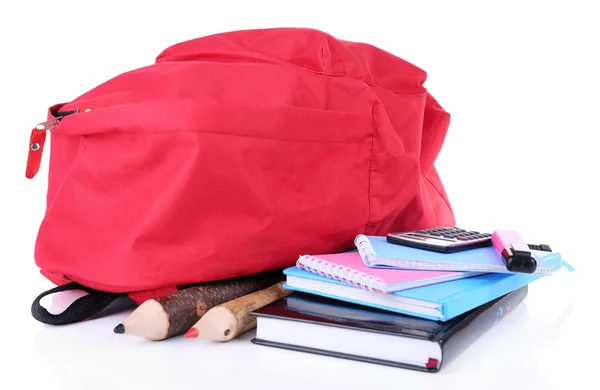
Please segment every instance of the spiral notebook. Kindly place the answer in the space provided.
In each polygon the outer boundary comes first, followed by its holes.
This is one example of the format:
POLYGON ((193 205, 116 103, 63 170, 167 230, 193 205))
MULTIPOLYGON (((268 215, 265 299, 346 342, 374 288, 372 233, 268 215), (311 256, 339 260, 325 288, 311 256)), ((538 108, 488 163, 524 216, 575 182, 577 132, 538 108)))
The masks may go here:
MULTIPOLYGON (((451 253, 441 253, 389 243, 385 236, 370 236, 358 235, 355 244, 365 265, 373 267, 419 270, 455 271, 506 273, 513 274, 506 267, 501 257, 492 246, 451 253)), ((544 275, 550 275, 564 266, 568 269, 573 268, 562 260, 559 252, 548 252, 532 250, 532 254, 536 257, 538 265, 535 274, 544 275)))
POLYGON ((481 274, 473 272, 435 271, 370 268, 364 264, 360 254, 356 251, 336 254, 327 254, 315 256, 303 255, 297 260, 296 265, 299 269, 313 273, 367 290, 380 293, 390 293, 413 288, 470 277, 481 274))

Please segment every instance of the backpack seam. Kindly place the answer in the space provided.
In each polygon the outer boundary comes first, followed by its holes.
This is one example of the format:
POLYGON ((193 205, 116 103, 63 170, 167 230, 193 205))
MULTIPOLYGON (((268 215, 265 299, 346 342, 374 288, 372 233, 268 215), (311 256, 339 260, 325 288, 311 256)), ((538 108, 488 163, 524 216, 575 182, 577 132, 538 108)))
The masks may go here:
POLYGON ((368 220, 365 229, 364 234, 367 235, 372 221, 372 179, 373 169, 375 162, 375 135, 377 127, 376 125, 375 114, 376 101, 374 101, 372 109, 372 126, 371 149, 371 159, 369 168, 368 191, 368 220))
POLYGON ((111 133, 94 133, 84 134, 78 133, 76 134, 60 133, 60 135, 74 137, 90 137, 97 136, 120 135, 157 135, 189 133, 203 134, 228 137, 237 137, 272 141, 279 142, 310 143, 339 144, 352 144, 357 145, 364 144, 368 144, 369 140, 345 141, 328 140, 312 139, 293 139, 259 136, 246 134, 226 133, 212 131, 198 130, 167 130, 151 131, 121 130, 110 132, 111 133))
MULTIPOLYGON (((441 198, 444 202, 450 211, 452 212, 452 208, 449 202, 449 200, 444 197, 441 192, 433 182, 427 177, 425 177, 426 182, 430 185, 441 198)), ((437 221, 438 217, 434 212, 434 218, 437 225, 437 221)))

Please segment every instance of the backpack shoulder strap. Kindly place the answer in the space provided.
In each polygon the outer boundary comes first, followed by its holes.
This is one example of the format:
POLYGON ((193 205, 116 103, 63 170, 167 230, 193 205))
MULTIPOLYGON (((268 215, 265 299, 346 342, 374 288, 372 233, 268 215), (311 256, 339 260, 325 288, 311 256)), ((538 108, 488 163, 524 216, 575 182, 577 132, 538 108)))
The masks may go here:
POLYGON ((40 322, 51 325, 64 325, 79 322, 90 318, 98 314, 118 298, 127 294, 121 293, 112 293, 95 290, 81 285, 75 282, 71 282, 51 289, 44 292, 37 297, 32 304, 31 311, 33 317, 40 322), (77 299, 61 313, 57 314, 52 314, 45 308, 41 304, 41 299, 48 295, 69 290, 81 290, 87 292, 88 294, 77 299))

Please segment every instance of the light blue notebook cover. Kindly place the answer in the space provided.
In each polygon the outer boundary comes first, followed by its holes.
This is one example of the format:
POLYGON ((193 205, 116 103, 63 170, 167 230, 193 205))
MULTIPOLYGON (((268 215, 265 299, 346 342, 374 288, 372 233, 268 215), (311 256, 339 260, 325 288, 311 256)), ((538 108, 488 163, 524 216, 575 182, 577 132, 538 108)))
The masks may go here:
MULTIPOLYGON (((505 273, 512 274, 506 267, 501 257, 492 246, 451 253, 441 253, 394 244, 387 242, 386 236, 367 236, 375 253, 374 260, 365 262, 366 265, 374 267, 392 267, 408 269, 439 270, 505 273)), ((535 274, 549 275, 562 267, 561 253, 538 251, 531 251, 538 263, 535 274)))
MULTIPOLYGON (((284 282, 284 288, 295 291, 299 291, 358 304, 432 320, 446 321, 473 309, 543 277, 542 275, 530 274, 511 274, 490 273, 482 275, 401 291, 392 294, 396 296, 435 304, 440 317, 426 315, 412 311, 400 310, 386 306, 353 300, 343 296, 336 296, 318 291, 301 289, 284 282)), ((291 267, 284 270, 284 275, 309 279, 346 286, 351 289, 357 289, 354 286, 318 275, 295 267, 291 267)), ((369 294, 379 294, 374 292, 364 291, 369 294)))

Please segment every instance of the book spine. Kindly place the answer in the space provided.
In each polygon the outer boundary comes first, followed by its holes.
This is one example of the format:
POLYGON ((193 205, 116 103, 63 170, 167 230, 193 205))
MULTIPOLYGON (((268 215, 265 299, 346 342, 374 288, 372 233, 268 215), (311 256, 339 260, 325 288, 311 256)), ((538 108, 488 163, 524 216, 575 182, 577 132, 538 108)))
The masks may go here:
POLYGON ((296 265, 300 269, 352 285, 359 288, 374 292, 384 293, 381 283, 382 279, 356 270, 349 267, 323 260, 317 257, 307 255, 303 255, 297 260, 296 265))

